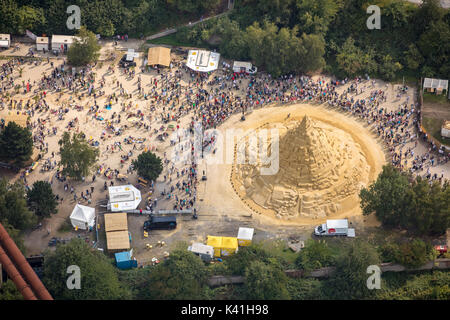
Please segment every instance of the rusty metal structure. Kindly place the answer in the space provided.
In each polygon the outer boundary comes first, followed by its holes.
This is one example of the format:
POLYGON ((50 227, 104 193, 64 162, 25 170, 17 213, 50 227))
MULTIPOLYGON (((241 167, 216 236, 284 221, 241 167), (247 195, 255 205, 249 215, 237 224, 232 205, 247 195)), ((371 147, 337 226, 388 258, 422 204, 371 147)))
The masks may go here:
POLYGON ((0 262, 3 266, 9 277, 13 282, 26 300, 53 300, 53 299, 26 259, 18 248, 1 223, 0 224, 0 262))

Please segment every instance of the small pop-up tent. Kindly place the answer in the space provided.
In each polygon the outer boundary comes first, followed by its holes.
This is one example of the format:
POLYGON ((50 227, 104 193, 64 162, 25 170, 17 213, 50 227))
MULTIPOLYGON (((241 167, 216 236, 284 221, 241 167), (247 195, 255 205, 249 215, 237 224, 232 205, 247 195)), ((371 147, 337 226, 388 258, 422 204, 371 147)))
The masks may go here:
POLYGON ((90 227, 94 227, 95 213, 95 208, 93 208, 77 204, 74 208, 72 213, 70 217, 71 222, 74 228, 83 229, 81 230, 86 230, 90 227))

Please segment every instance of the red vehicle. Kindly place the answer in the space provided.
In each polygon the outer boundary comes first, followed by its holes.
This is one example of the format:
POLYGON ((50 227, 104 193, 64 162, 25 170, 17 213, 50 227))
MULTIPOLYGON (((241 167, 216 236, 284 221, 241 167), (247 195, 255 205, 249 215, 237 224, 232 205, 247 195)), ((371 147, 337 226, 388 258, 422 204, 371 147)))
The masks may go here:
POLYGON ((439 255, 443 255, 443 254, 448 252, 448 247, 445 245, 437 245, 434 247, 437 252, 438 250, 439 255))

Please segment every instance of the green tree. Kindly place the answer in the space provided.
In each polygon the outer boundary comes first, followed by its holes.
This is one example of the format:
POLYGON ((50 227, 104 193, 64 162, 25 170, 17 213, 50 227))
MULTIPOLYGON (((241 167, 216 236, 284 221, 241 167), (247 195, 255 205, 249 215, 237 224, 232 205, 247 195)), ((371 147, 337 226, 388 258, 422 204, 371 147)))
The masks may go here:
POLYGON ((132 164, 137 171, 139 176, 144 177, 142 178, 155 181, 161 173, 163 168, 161 159, 152 152, 149 151, 141 153, 138 157, 137 160, 133 160, 132 164))
MULTIPOLYGON (((325 53, 325 41, 321 35, 310 34, 310 35, 303 34, 301 40, 302 38, 302 44, 304 48, 304 53, 301 57, 302 64, 299 71, 306 72, 314 72, 322 69, 325 65, 325 61, 323 57, 325 53)), ((293 55, 291 60, 298 59, 298 56, 293 55)))
POLYGON ((168 5, 175 9, 183 12, 192 13, 199 13, 197 12, 203 13, 214 9, 219 5, 220 1, 221 0, 200 1, 202 0, 166 0, 168 5))
POLYGON ((85 139, 83 133, 74 133, 72 138, 68 132, 64 132, 62 139, 58 142, 60 146, 60 153, 61 157, 60 164, 63 168, 62 173, 74 178, 79 179, 88 175, 92 166, 96 163, 99 153, 98 149, 89 145, 85 139))
POLYGON ((57 214, 57 207, 58 203, 54 194, 51 186, 49 182, 43 181, 35 181, 31 189, 27 191, 27 197, 28 205, 33 212, 40 218, 50 217, 51 214, 57 214))
POLYGON ((367 188, 363 188, 360 192, 360 204, 364 215, 368 215, 374 212, 379 221, 381 221, 384 226, 393 227, 406 224, 409 214, 411 200, 413 196, 408 179, 409 177, 390 165, 386 165, 383 169, 376 181, 367 188))
POLYGON ((23 300, 23 296, 21 294, 17 289, 13 281, 8 279, 7 281, 3 283, 0 287, 0 301, 5 300, 23 300))
POLYGON ((378 253, 374 247, 367 242, 358 240, 351 243, 343 254, 339 256, 336 265, 336 270, 334 274, 323 287, 325 289, 328 296, 333 299, 363 299, 373 297, 374 293, 373 290, 369 290, 366 283, 368 278, 367 267, 371 265, 378 265, 380 262, 378 253))
POLYGON ((328 27, 335 17, 338 11, 342 8, 343 4, 343 0, 297 0, 297 6, 299 10, 299 19, 303 26, 303 31, 307 33, 322 34, 324 35, 328 29, 328 27))
POLYGON ((16 182, 12 184, 8 183, 6 179, 0 179, 0 222, 3 224, 8 224, 13 228, 22 231, 30 227, 35 224, 37 220, 35 215, 30 211, 28 209, 25 197, 25 190, 23 184, 19 182, 16 182))
POLYGON ((17 12, 17 22, 18 26, 16 32, 19 33, 25 33, 26 30, 35 30, 39 28, 46 23, 46 19, 43 10, 40 8, 36 8, 29 6, 22 6, 17 12))
POLYGON ((332 251, 329 247, 326 241, 322 240, 316 241, 311 239, 306 242, 305 247, 301 251, 296 261, 298 267, 307 271, 317 269, 324 267, 331 266, 335 261, 332 251))
POLYGON ((277 260, 270 257, 268 263, 265 263, 261 261, 252 261, 246 269, 245 274, 246 278, 245 287, 245 291, 247 295, 247 299, 256 300, 284 300, 290 298, 287 288, 288 279, 277 260))
POLYGON ((49 291, 55 299, 68 300, 107 300, 130 299, 130 292, 126 289, 122 287, 118 279, 117 270, 107 258, 104 254, 95 249, 89 247, 84 240, 74 238, 67 244, 57 246, 56 250, 51 252, 47 251, 45 255, 43 282, 49 291), (68 289, 66 284, 68 276, 67 268, 72 265, 77 265, 80 269, 80 274, 81 278, 80 283, 81 289, 68 289))
POLYGON ((28 128, 23 128, 18 125, 14 122, 10 122, 4 129, 0 134, 0 159, 4 161, 11 162, 18 166, 22 166, 25 162, 29 160, 32 154, 32 149, 33 145, 32 134, 28 128))
POLYGON ((410 44, 409 48, 408 49, 405 53, 406 64, 409 69, 413 70, 417 70, 424 61, 424 59, 420 52, 415 44, 410 44))
POLYGON ((403 68, 401 64, 398 62, 394 61, 394 60, 389 54, 387 55, 382 57, 382 60, 380 65, 379 66, 379 72, 382 77, 386 80, 393 80, 395 77, 398 71, 399 71, 403 68))
POLYGON ((324 298, 322 284, 320 280, 312 278, 289 278, 287 285, 287 289, 292 300, 319 300, 324 298))
POLYGON ((261 261, 265 263, 268 263, 270 257, 266 251, 262 248, 261 244, 252 243, 250 246, 240 248, 237 253, 227 258, 224 263, 227 267, 231 274, 236 275, 244 275, 247 267, 251 261, 261 261))
POLYGON ((144 299, 160 300, 159 299, 167 300, 202 299, 203 288, 206 283, 206 278, 208 274, 206 267, 201 259, 197 256, 186 250, 173 250, 169 258, 162 263, 155 267, 149 275, 146 281, 143 282, 140 288, 140 296, 144 299))
POLYGON ((384 288, 384 285, 381 290, 377 290, 377 299, 384 300, 443 300, 448 301, 450 298, 450 272, 446 271, 433 271, 429 273, 414 275, 407 278, 404 284, 399 287, 389 288, 390 287, 384 288))
POLYGON ((338 65, 339 69, 349 76, 354 76, 359 74, 363 70, 364 66, 363 55, 363 51, 355 45, 355 42, 353 38, 349 37, 338 51, 338 53, 336 57, 336 61, 338 65))
POLYGON ((101 48, 94 33, 86 29, 83 25, 78 32, 77 37, 73 43, 70 47, 67 54, 69 63, 74 66, 84 66, 90 63, 96 62, 99 56, 99 52, 101 48))
POLYGON ((400 264, 408 268, 415 268, 423 266, 427 262, 433 259, 433 250, 432 246, 419 239, 414 239, 414 240, 403 243, 399 245, 398 244, 389 242, 380 247, 380 254, 383 262, 391 262, 400 264))
POLYGON ((399 253, 396 260, 400 264, 406 267, 411 268, 421 267, 427 262, 431 260, 432 247, 419 239, 415 239, 410 242, 402 243, 399 247, 399 253))

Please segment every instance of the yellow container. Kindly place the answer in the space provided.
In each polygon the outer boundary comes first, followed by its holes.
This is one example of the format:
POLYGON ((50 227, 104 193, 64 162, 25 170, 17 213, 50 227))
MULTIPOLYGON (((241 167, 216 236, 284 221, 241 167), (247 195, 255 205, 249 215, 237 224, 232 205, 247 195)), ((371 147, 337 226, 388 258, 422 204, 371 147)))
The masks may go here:
POLYGON ((207 245, 212 246, 214 249, 214 255, 215 257, 219 257, 221 256, 222 238, 223 237, 213 236, 207 236, 207 245))
POLYGON ((254 236, 254 229, 252 228, 246 228, 240 227, 239 229, 237 239, 238 237, 238 242, 239 246, 250 246, 252 242, 253 234, 254 236))
POLYGON ((222 237, 221 255, 224 256, 228 256, 233 254, 237 251, 238 247, 238 239, 234 237, 222 237))

